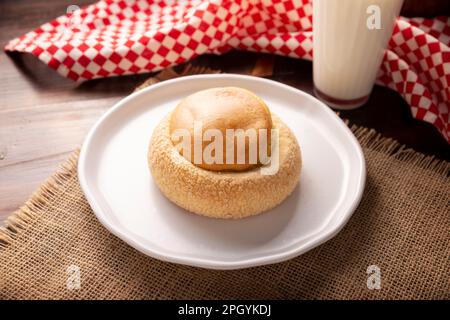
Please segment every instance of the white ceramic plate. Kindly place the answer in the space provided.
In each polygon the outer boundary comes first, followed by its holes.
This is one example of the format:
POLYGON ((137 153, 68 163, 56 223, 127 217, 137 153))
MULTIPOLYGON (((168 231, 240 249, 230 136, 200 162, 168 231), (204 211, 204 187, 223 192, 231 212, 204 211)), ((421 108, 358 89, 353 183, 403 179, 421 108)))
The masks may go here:
POLYGON ((265 79, 239 75, 222 74, 189 76, 162 82, 130 95, 118 103, 101 118, 91 130, 82 147, 78 166, 79 180, 87 199, 100 222, 114 234, 133 247, 150 256, 166 261, 214 269, 236 269, 278 262, 295 257, 328 240, 337 234, 349 219, 359 202, 363 192, 365 180, 365 163, 361 148, 354 136, 344 123, 325 105, 310 95, 289 86, 265 79), (154 127, 181 99, 198 90, 220 86, 237 86, 249 89, 263 98, 273 112, 282 118, 294 132, 302 150, 303 164, 299 186, 282 204, 270 211, 257 216, 234 221, 213 219, 192 214, 171 203, 160 192, 153 181, 147 165, 147 148, 154 127))

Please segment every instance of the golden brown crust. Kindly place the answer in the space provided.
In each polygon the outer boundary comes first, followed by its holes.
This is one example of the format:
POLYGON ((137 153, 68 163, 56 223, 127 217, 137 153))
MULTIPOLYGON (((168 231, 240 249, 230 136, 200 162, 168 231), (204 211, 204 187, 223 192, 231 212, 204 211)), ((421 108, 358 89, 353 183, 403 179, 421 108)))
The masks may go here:
POLYGON ((294 189, 298 183, 301 167, 301 154, 296 138, 289 128, 276 116, 272 114, 272 124, 274 129, 279 129, 279 144, 280 148, 279 169, 275 175, 262 175, 259 168, 254 168, 250 170, 241 172, 218 172, 206 170, 196 166, 182 157, 173 145, 170 136, 170 115, 163 119, 155 129, 152 136, 148 153, 148 162, 153 178, 164 195, 179 206, 189 211, 205 216, 219 218, 231 218, 236 219, 258 214, 276 206, 284 200, 294 189))
MULTIPOLYGON (((189 131, 191 137, 195 137, 194 126, 194 122, 201 123, 203 129, 200 134, 209 129, 219 130, 224 138, 226 136, 226 130, 231 129, 254 130, 257 149, 259 147, 259 134, 261 129, 265 129, 267 142, 270 143, 270 130, 272 127, 272 121, 270 112, 264 101, 255 94, 248 90, 236 87, 220 87, 199 91, 187 97, 181 101, 173 112, 170 121, 170 133, 173 134, 175 130, 184 129, 189 131)), ((225 139, 222 143, 222 149, 223 159, 222 163, 207 163, 205 160, 195 164, 194 157, 194 139, 191 139, 191 151, 188 155, 187 159, 196 165, 204 169, 216 171, 223 171, 227 170, 236 171, 241 171, 250 169, 256 167, 261 162, 258 156, 257 162, 251 163, 249 156, 249 143, 247 140, 243 151, 242 149, 245 160, 242 164, 237 162, 237 147, 231 150, 234 154, 234 159, 233 163, 226 163, 226 144, 225 139)), ((210 142, 211 141, 203 141, 202 152, 210 142)), ((235 146, 237 146, 237 140, 235 140, 235 146)), ((259 148, 256 154, 259 155, 259 148)), ((178 142, 173 141, 175 145, 178 142)), ((182 153, 182 147, 179 152, 182 153)))

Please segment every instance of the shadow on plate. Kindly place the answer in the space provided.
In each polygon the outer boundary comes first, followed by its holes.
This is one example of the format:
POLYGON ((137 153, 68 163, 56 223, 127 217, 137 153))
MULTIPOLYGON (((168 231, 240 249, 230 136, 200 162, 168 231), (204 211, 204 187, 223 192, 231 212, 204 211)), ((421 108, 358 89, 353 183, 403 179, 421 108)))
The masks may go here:
POLYGON ((300 193, 300 186, 298 185, 287 199, 275 208, 261 214, 254 216, 237 220, 218 219, 205 217, 195 214, 181 208, 166 198, 152 181, 150 189, 156 195, 155 200, 157 202, 154 206, 159 208, 170 207, 170 210, 161 213, 163 219, 179 234, 185 234, 186 238, 195 237, 210 241, 208 244, 209 248, 214 242, 225 243, 231 247, 235 246, 252 248, 263 245, 273 240, 280 235, 293 217, 297 210, 298 200, 300 193))

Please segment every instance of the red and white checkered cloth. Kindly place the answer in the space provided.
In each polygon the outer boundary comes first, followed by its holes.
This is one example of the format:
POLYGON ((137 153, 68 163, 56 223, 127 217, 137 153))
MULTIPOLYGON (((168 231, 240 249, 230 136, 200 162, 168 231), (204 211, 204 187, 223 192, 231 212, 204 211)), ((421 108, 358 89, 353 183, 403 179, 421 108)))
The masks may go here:
MULTIPOLYGON (((10 42, 5 49, 12 51, 30 52, 61 74, 74 80, 86 80, 95 78, 154 71, 189 60, 204 53, 223 53, 233 48, 237 49, 271 53, 305 59, 312 59, 312 0, 102 0, 94 4, 58 18, 10 42)), ((415 118, 429 122, 436 126, 446 140, 450 143, 450 123, 449 118, 450 102, 450 17, 438 17, 434 19, 412 18, 399 18, 384 58, 378 78, 378 84, 387 86, 399 92, 410 105, 412 114, 415 118)))

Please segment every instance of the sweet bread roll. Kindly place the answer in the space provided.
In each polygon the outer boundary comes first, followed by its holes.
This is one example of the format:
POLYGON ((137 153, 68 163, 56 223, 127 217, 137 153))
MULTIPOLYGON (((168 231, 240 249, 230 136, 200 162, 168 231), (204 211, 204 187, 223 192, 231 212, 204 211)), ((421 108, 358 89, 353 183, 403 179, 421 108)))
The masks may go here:
MULTIPOLYGON (((299 146, 293 133, 278 117, 271 113, 266 105, 259 97, 247 90, 229 87, 211 89, 198 92, 186 98, 168 115, 155 128, 149 145, 148 158, 149 167, 155 183, 167 198, 184 209, 200 215, 217 218, 237 219, 258 214, 276 206, 292 193, 298 183, 301 169, 301 155, 299 146), (193 132, 194 119, 207 122, 206 128, 223 131, 229 128, 269 129, 271 139, 276 136, 275 144, 270 143, 272 152, 276 149, 276 154, 270 154, 270 162, 262 164, 259 157, 257 163, 249 163, 249 145, 245 144, 246 163, 242 164, 210 164, 194 163, 193 159, 182 155, 174 142, 173 132, 177 129, 193 132), (276 168, 273 164, 277 158, 276 168)), ((205 146, 202 142, 200 149, 205 152, 205 146)))
MULTIPOLYGON (((191 139, 190 151, 187 155, 188 160, 198 166, 207 170, 220 171, 228 170, 235 171, 247 170, 261 164, 259 157, 260 134, 265 136, 267 151, 270 155, 270 131, 272 127, 272 121, 270 112, 264 101, 250 91, 241 88, 231 87, 214 88, 197 92, 187 97, 181 101, 172 114, 170 121, 170 131, 172 138, 172 142, 177 143, 173 138, 173 134, 176 130, 185 129, 189 131, 191 137, 195 137, 194 126, 196 122, 201 124, 202 130, 197 133, 203 136, 205 131, 212 129, 219 130, 224 138, 227 129, 241 129, 241 135, 249 129, 254 130, 257 160, 252 163, 250 156, 250 142, 248 137, 245 141, 245 150, 238 150, 238 137, 234 137, 234 147, 229 151, 233 153, 233 161, 227 164, 226 157, 226 137, 222 142, 222 163, 209 163, 200 157, 198 162, 194 162, 194 143, 195 139, 191 139), (243 152, 242 163, 238 163, 238 152, 243 152)), ((210 141, 202 140, 201 157, 210 141)), ((178 151, 186 156, 182 147, 178 151)))

